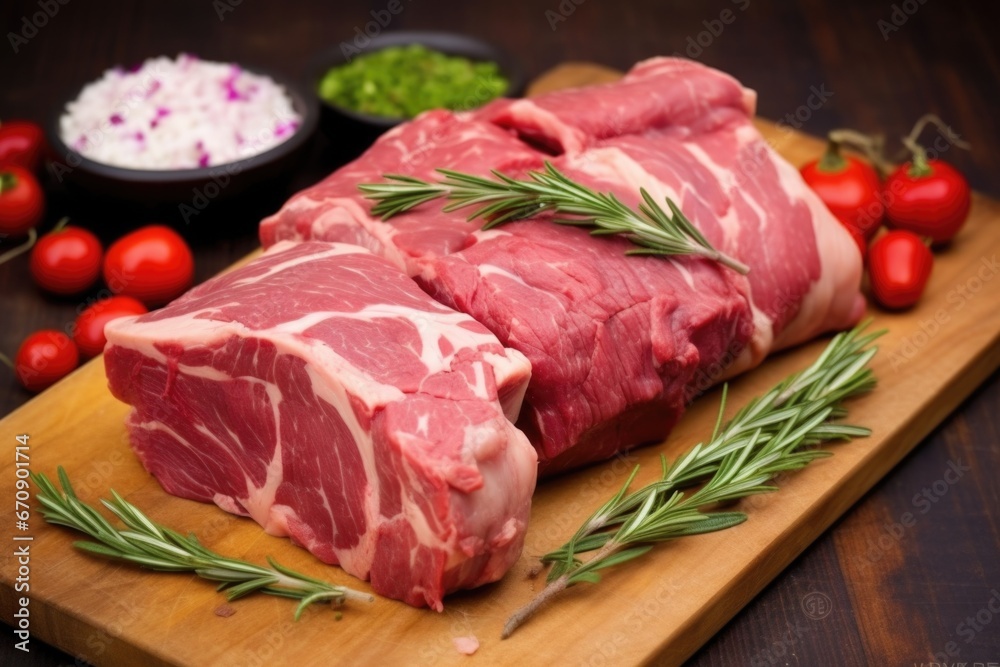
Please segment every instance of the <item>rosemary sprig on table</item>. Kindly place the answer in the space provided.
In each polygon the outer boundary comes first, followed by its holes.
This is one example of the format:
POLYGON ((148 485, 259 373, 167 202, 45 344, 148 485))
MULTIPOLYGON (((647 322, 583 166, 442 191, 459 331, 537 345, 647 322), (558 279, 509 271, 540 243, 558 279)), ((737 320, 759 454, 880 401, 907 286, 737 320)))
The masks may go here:
POLYGON ((721 503, 778 489, 768 483, 779 474, 801 468, 831 452, 808 447, 824 442, 867 436, 870 430, 833 421, 847 415, 842 403, 845 399, 871 390, 876 382, 868 363, 878 350, 869 346, 882 332, 862 336, 866 323, 836 336, 810 368, 791 376, 751 402, 722 427, 726 395, 725 387, 715 430, 709 442, 699 444, 669 466, 663 456, 661 478, 631 493, 627 492, 639 469, 635 468, 622 489, 596 511, 566 544, 541 558, 552 565, 545 590, 509 618, 501 635, 506 638, 546 602, 569 586, 582 582, 598 583, 599 570, 629 561, 648 552, 655 544, 680 537, 716 531, 735 526, 748 518, 741 512, 704 511, 721 503), (688 495, 681 489, 708 479, 704 486, 688 495), (585 562, 578 554, 597 551, 585 562))
POLYGON ((645 189, 639 189, 643 201, 636 211, 622 203, 613 193, 600 193, 573 181, 547 161, 543 171, 529 171, 527 180, 518 180, 494 170, 492 179, 447 169, 437 169, 445 177, 436 183, 405 175, 386 174, 387 183, 358 185, 359 189, 375 202, 372 213, 385 219, 442 197, 451 201, 442 209, 448 212, 471 206, 478 207, 467 219, 485 219, 484 230, 509 221, 531 217, 546 211, 574 216, 570 218, 554 218, 555 223, 597 227, 591 233, 597 235, 620 234, 637 245, 629 254, 698 255, 717 261, 742 274, 750 272, 746 265, 718 251, 684 215, 671 199, 666 200, 670 213, 665 212, 645 189))
POLYGON ((42 513, 47 523, 65 526, 86 534, 98 542, 78 541, 73 544, 80 549, 103 556, 126 560, 153 570, 175 572, 193 572, 205 579, 222 582, 217 589, 225 592, 229 601, 257 592, 301 600, 295 612, 295 620, 310 604, 324 602, 339 605, 350 599, 370 602, 375 599, 372 595, 310 577, 287 568, 268 558, 270 568, 224 557, 202 546, 193 533, 185 536, 153 522, 137 508, 111 489, 113 500, 101 500, 104 506, 125 524, 126 530, 118 530, 98 511, 78 498, 64 469, 59 467, 58 472, 62 493, 42 472, 31 476, 40 491, 35 496, 42 506, 42 513))

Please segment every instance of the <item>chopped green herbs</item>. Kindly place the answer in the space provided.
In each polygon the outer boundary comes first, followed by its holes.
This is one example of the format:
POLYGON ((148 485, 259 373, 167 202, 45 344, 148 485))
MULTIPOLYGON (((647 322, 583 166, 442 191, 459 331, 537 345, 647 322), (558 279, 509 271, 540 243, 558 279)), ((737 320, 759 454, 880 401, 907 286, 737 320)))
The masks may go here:
POLYGON ((321 98, 340 107, 367 114, 400 118, 411 118, 424 111, 436 108, 463 110, 475 108, 502 95, 509 85, 495 62, 480 62, 457 56, 452 56, 415 44, 388 48, 358 56, 348 63, 331 68, 320 82, 318 91, 321 98))

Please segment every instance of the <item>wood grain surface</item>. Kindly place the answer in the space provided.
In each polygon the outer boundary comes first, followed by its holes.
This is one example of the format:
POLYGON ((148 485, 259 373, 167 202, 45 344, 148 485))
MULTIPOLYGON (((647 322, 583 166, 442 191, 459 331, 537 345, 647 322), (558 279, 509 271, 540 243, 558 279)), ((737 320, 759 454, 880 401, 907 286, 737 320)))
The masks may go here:
MULTIPOLYGON (((1000 17, 1000 5, 974 0, 920 3, 917 12, 894 13, 894 2, 791 0, 685 2, 681 0, 588 0, 569 12, 557 1, 511 0, 501 3, 467 3, 456 0, 418 0, 393 20, 390 29, 447 29, 478 34, 514 52, 531 77, 566 59, 597 61, 620 70, 649 55, 681 52, 732 73, 759 92, 759 113, 816 134, 844 125, 899 137, 924 110, 936 111, 974 145, 970 153, 951 148, 941 156, 960 167, 977 189, 1000 196, 1000 132, 994 116, 1000 105, 1000 55, 991 32, 1000 17), (834 92, 819 108, 804 107, 813 87, 834 92), (735 19, 720 30, 714 20, 733 8, 735 19), (707 42, 699 54, 690 43, 707 42)), ((1000 503, 998 439, 1000 378, 995 372, 985 385, 689 661, 696 665, 909 665, 944 657, 951 661, 1000 661, 1000 632, 996 623, 980 625, 1000 578, 996 509, 1000 503), (818 592, 831 599, 830 613, 816 622, 806 616, 802 605, 818 592), (970 469, 939 498, 932 491, 952 463, 970 469), (909 512, 918 518, 901 532, 897 524, 909 512), (957 644, 957 655, 945 655, 950 641, 957 644), (936 501, 920 500, 925 489, 936 501)), ((90 0, 66 4, 19 52, 0 47, 0 117, 48 118, 74 88, 107 67, 181 50, 264 65, 287 74, 302 72, 312 54, 352 38, 384 3, 366 1, 228 4, 234 11, 219 11, 216 3, 188 0, 167 3, 90 0)), ((215 202, 184 230, 194 245, 199 280, 207 278, 256 247, 255 228, 262 211, 272 211, 293 190, 313 182, 348 157, 341 138, 317 137, 312 156, 289 185, 262 191, 256 200, 227 207, 215 202)), ((85 299, 57 300, 39 293, 28 280, 24 258, 0 267, 0 349, 11 354, 25 334, 40 327, 66 327, 85 299)), ((129 226, 171 215, 92 205, 49 183, 48 227, 65 214, 96 230, 107 243, 129 226)), ((0 663, 50 666, 82 663, 80 658, 48 648, 35 636, 27 657, 0 641, 0 663)), ((0 5, 0 27, 17 32, 39 8, 35 0, 16 0, 0 5)), ((0 379, 0 415, 30 399, 9 377, 0 379)), ((353 664, 352 655, 335 651, 327 662, 353 664)), ((597 650, 587 664, 616 664, 597 650)), ((92 637, 91 655, 101 650, 106 637, 92 637)), ((278 627, 284 607, 274 610, 278 627)))
MULTIPOLYGON (((838 455, 780 480, 781 492, 744 502, 751 520, 729 531, 683 540, 658 550, 632 567, 607 574, 600 586, 581 586, 569 591, 505 642, 497 639, 504 617, 531 598, 543 581, 528 576, 539 555, 563 542, 600 502, 615 491, 634 464, 642 465, 638 483, 656 478, 660 450, 675 458, 711 432, 715 416, 715 393, 698 400, 665 445, 642 448, 608 463, 540 484, 535 496, 524 555, 502 582, 452 597, 443 615, 384 599, 364 608, 351 607, 332 633, 329 610, 313 609, 304 623, 286 624, 291 611, 283 600, 251 599, 232 604, 237 613, 229 618, 212 614, 222 602, 211 586, 186 575, 167 576, 141 571, 72 551, 73 533, 33 520, 31 549, 35 563, 31 594, 34 633, 71 653, 102 664, 242 665, 269 650, 268 634, 281 626, 282 651, 268 660, 270 664, 323 665, 332 651, 347 650, 360 663, 460 664, 467 659, 451 646, 451 638, 473 634, 482 642, 476 659, 496 665, 528 661, 585 663, 593 654, 608 654, 615 664, 680 663, 692 654, 947 415, 1000 364, 1000 278, 1000 203, 977 196, 965 231, 937 261, 934 278, 919 309, 898 315, 872 310, 873 327, 889 329, 873 366, 881 383, 877 392, 851 403, 851 421, 872 427, 873 437, 836 448, 838 455), (99 655, 87 643, 102 632, 113 639, 99 655), (928 313, 936 313, 937 331, 924 331, 928 313), (965 285, 970 296, 958 301, 956 287, 965 285)), ((31 434, 31 467, 50 472, 61 463, 81 485, 80 497, 94 503, 109 483, 158 521, 184 532, 194 531, 210 549, 260 562, 269 554, 308 573, 348 584, 350 579, 337 568, 323 566, 285 540, 264 536, 254 522, 229 516, 217 508, 167 496, 129 453, 123 421, 127 409, 108 393, 100 358, 0 422, 0 442, 13 443, 17 434, 31 434)), ((730 406, 739 406, 817 356, 822 341, 781 355, 733 383, 730 406)), ((766 139, 796 165, 816 154, 823 142, 761 121, 766 139)), ((15 611, 15 557, 0 557, 0 607, 9 619, 15 611)), ((588 66, 564 66, 541 78, 536 91, 587 81, 588 66)), ((804 605, 803 612, 820 620, 830 612, 832 600, 818 591, 804 605)), ((14 497, 14 464, 0 465, 0 497, 14 497)), ((968 471, 957 464, 951 471, 941 496, 968 471)), ((13 526, 13 512, 7 511, 0 520, 13 526)))

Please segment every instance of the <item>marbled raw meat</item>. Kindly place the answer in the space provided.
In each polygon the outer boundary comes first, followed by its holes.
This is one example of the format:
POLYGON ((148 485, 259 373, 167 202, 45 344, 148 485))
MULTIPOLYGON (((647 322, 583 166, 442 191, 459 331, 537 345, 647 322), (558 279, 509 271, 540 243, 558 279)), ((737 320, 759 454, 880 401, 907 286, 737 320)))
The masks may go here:
POLYGON ((272 535, 287 535, 323 560, 371 582, 376 593, 441 610, 445 593, 498 580, 520 556, 536 474, 536 454, 524 435, 513 426, 530 373, 528 362, 477 322, 432 300, 395 266, 355 245, 310 242, 278 244, 253 262, 202 284, 161 310, 108 324, 105 363, 112 393, 134 407, 127 420, 132 447, 145 467, 174 495, 215 504, 230 512, 251 517, 272 535))
POLYGON ((345 240, 367 246, 407 271, 436 299, 469 314, 531 360, 534 369, 519 423, 539 451, 544 473, 604 458, 638 443, 666 437, 688 401, 709 386, 758 364, 768 353, 853 324, 864 310, 860 291, 861 259, 851 238, 787 162, 768 146, 751 122, 757 95, 728 75, 695 62, 672 58, 656 58, 637 64, 620 82, 559 92, 522 100, 499 100, 473 113, 432 112, 388 132, 363 157, 296 196, 260 226, 264 245, 279 239, 345 240), (465 220, 465 211, 442 214, 440 204, 429 204, 386 222, 373 217, 356 184, 381 181, 384 173, 402 173, 430 179, 436 166, 487 175, 494 168, 516 176, 539 166, 548 159, 572 178, 636 204, 642 186, 660 200, 669 195, 715 246, 752 267, 745 277, 701 259, 624 257, 625 242, 554 225, 544 219, 513 223, 484 233, 465 220))

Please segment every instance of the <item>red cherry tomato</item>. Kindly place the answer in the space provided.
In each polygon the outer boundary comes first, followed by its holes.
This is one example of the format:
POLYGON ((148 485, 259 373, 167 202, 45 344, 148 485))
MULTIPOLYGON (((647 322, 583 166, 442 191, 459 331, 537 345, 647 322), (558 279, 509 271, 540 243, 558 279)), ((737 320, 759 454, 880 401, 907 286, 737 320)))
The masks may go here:
POLYGON ((78 294, 94 285, 101 273, 102 246, 96 236, 88 230, 79 227, 67 226, 55 230, 41 238, 31 251, 29 268, 34 281, 42 288, 55 294, 66 295, 78 294))
POLYGON ((890 309, 900 309, 912 306, 919 300, 925 288, 933 266, 933 257, 931 251, 920 237, 911 232, 903 230, 893 230, 876 239, 869 250, 868 265, 871 286, 873 294, 879 303, 890 309))
POLYGON ((965 223, 971 205, 971 195, 969 185, 961 173, 945 162, 936 159, 928 160, 918 157, 904 164, 891 173, 885 184, 888 223, 891 227, 908 230, 920 235, 929 237, 936 243, 943 243, 952 239, 965 223))
POLYGON ((110 246, 104 258, 103 269, 104 279, 112 293, 134 297, 149 307, 160 306, 181 295, 193 284, 194 264, 192 252, 183 239, 172 229, 159 225, 150 225, 125 235, 110 246))
POLYGON ((0 126, 0 164, 15 164, 33 172, 37 172, 40 165, 45 148, 44 132, 40 126, 34 122, 17 120, 4 122, 0 126))
POLYGON ((86 359, 101 354, 106 344, 104 329, 107 323, 117 318, 134 315, 140 315, 149 311, 141 302, 131 297, 125 296, 114 296, 96 302, 80 313, 76 320, 73 335, 73 339, 81 355, 86 359))
POLYGON ((861 231, 866 239, 870 239, 881 225, 884 217, 885 209, 881 196, 881 188, 878 176, 871 165, 853 156, 841 156, 836 149, 829 149, 824 156, 803 166, 800 171, 805 181, 826 205, 834 216, 849 228, 855 228, 861 231))
POLYGON ((16 236, 24 234, 40 222, 44 212, 44 197, 41 187, 32 173, 22 167, 13 164, 0 167, 0 234, 16 236))
POLYGON ((71 339, 65 334, 56 330, 42 330, 31 334, 24 340, 15 358, 15 372, 22 385, 30 391, 35 392, 43 390, 69 373, 77 367, 79 360, 77 348, 71 339))

